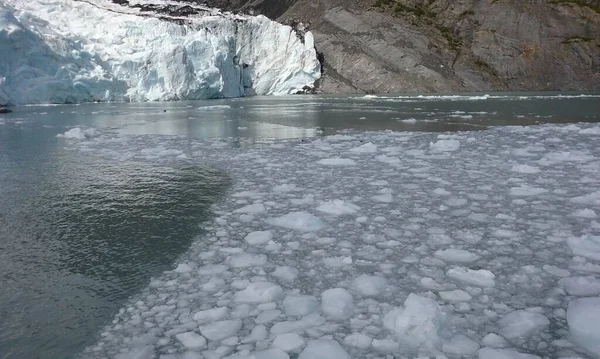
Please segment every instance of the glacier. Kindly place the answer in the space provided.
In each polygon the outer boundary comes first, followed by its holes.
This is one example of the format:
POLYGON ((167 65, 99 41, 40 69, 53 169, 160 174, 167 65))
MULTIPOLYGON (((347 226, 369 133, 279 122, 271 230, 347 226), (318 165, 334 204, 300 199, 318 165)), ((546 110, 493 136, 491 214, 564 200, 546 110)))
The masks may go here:
POLYGON ((246 16, 223 13, 215 9, 204 9, 199 13, 188 16, 173 16, 163 13, 143 11, 139 7, 123 6, 104 0, 72 1, 57 0, 0 0, 0 105, 16 105, 40 103, 73 103, 107 101, 157 101, 286 94, 298 93, 312 86, 322 73, 311 32, 301 34, 291 27, 270 20, 263 16, 246 16))

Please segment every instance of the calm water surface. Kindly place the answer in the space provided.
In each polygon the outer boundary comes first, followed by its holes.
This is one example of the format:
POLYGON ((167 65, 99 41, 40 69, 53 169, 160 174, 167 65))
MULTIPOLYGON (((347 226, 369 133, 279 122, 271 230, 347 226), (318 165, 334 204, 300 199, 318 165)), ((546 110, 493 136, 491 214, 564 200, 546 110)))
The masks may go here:
POLYGON ((15 108, 14 113, 0 116, 0 359, 27 358, 70 358, 94 341, 99 329, 109 321, 125 300, 146 286, 150 277, 172 267, 176 260, 202 232, 201 223, 210 217, 210 206, 226 192, 228 179, 225 173, 203 166, 169 166, 150 163, 116 163, 65 149, 65 141, 55 136, 74 126, 91 126, 103 131, 140 135, 173 135, 188 138, 229 138, 235 147, 270 138, 297 138, 327 135, 348 129, 361 130, 432 131, 481 130, 491 126, 600 121, 600 96, 575 97, 544 93, 447 96, 319 96, 281 97, 142 104, 89 104, 73 106, 36 106, 15 108))

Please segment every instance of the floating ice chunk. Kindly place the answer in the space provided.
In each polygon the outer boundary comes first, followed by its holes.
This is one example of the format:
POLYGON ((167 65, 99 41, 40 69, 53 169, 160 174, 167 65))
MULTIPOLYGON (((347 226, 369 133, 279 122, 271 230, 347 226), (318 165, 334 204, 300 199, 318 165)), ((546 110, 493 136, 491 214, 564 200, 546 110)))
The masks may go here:
POLYGON ((313 313, 297 321, 287 321, 275 323, 270 330, 271 334, 274 335, 286 333, 301 330, 303 330, 324 324, 327 321, 323 317, 316 313, 313 313))
POLYGON ((492 272, 483 269, 479 270, 472 270, 467 268, 461 267, 453 267, 446 272, 447 276, 455 280, 471 285, 482 287, 495 287, 495 276, 492 272))
POLYGON ((235 213, 239 213, 254 214, 263 212, 266 210, 265 206, 261 203, 254 203, 256 204, 247 205, 234 211, 235 213))
POLYGON ((436 257, 446 262, 453 263, 470 263, 476 261, 481 257, 473 253, 466 250, 456 249, 447 249, 445 250, 439 250, 434 253, 435 257, 436 257))
MULTIPOLYGON (((285 353, 285 352, 281 350, 276 348, 271 349, 263 350, 255 352, 251 354, 241 353, 237 353, 233 355, 229 356, 223 359, 289 359, 289 355, 285 353)), ((214 358, 220 358, 223 356, 217 356, 214 358)), ((208 357, 205 359, 213 359, 208 357)))
POLYGON ((266 220, 268 224, 295 230, 304 231, 317 231, 325 227, 325 223, 317 217, 307 212, 291 212, 276 218, 270 218, 266 220))
POLYGON ((532 174, 539 173, 540 171, 541 170, 537 167, 524 164, 517 164, 512 167, 510 171, 520 173, 527 174, 532 174))
POLYGON ((257 325, 252 328, 252 329, 250 334, 246 337, 242 339, 242 343, 253 343, 261 341, 266 339, 268 335, 268 333, 267 328, 263 325, 257 325))
POLYGON ((196 312, 194 315, 193 319, 200 324, 216 321, 223 319, 229 314, 229 307, 219 307, 217 308, 213 308, 196 312))
POLYGON ((371 344, 374 350, 379 353, 384 354, 391 354, 397 352, 400 348, 400 344, 390 339, 384 339, 382 340, 374 339, 371 344))
POLYGON ((376 296, 385 290, 387 284, 387 280, 382 277, 363 274, 355 279, 353 283, 354 288, 360 293, 365 296, 376 296))
POLYGON ((550 274, 554 275, 558 277, 569 277, 571 273, 567 270, 551 265, 543 265, 543 270, 550 274))
POLYGON ((377 195, 373 196, 372 199, 378 202, 387 203, 391 203, 393 200, 393 195, 390 193, 383 193, 385 194, 377 195))
POLYGON ((598 191, 585 195, 571 198, 570 201, 574 203, 586 205, 589 205, 600 206, 600 191, 598 191))
POLYGON ((573 254, 579 256, 594 260, 600 261, 600 236, 584 235, 578 238, 572 237, 567 239, 567 243, 573 254))
POLYGON ((202 267, 197 270, 198 274, 201 275, 212 276, 223 273, 223 272, 227 271, 228 267, 229 266, 219 264, 213 265, 209 264, 202 267))
POLYGON ((322 300, 321 308, 324 315, 330 319, 335 320, 342 320, 350 318, 353 314, 354 304, 352 295, 346 290, 342 288, 335 288, 324 291, 321 296, 322 300))
POLYGON ((89 138, 94 137, 98 135, 97 131, 93 128, 83 129, 79 127, 75 127, 67 131, 62 134, 59 134, 55 137, 63 138, 83 140, 89 138))
POLYGON ((478 358, 481 359, 541 359, 541 357, 535 355, 522 353, 516 351, 512 349, 495 349, 486 347, 479 350, 478 353, 478 358))
POLYGON ((430 150, 434 152, 449 152, 458 150, 460 147, 460 141, 458 140, 449 139, 447 140, 439 140, 436 142, 430 142, 429 147, 430 145, 430 150))
POLYGON ((289 283, 294 281, 294 279, 298 276, 299 272, 298 270, 292 267, 286 266, 278 266, 272 274, 273 276, 277 278, 283 282, 289 283))
POLYGON ((280 349, 285 352, 295 352, 300 350, 305 344, 305 340, 299 335, 295 333, 286 333, 284 334, 277 335, 275 339, 272 344, 273 347, 280 349))
POLYGON ((186 263, 180 263, 173 271, 177 273, 188 273, 192 271, 192 267, 186 263))
POLYGON ((285 184, 278 185, 274 187, 273 188, 273 192, 279 193, 288 192, 296 190, 297 186, 296 184, 289 184, 285 183, 285 184))
POLYGON ((535 196, 543 194, 548 192, 547 190, 543 188, 539 188, 527 185, 522 185, 518 187, 511 187, 510 191, 510 195, 515 196, 521 197, 530 196, 535 196))
POLYGON ((488 333, 482 340, 482 344, 489 347, 496 348, 503 348, 507 346, 508 346, 508 342, 502 337, 494 333, 488 333))
POLYGON ((270 231, 257 231, 249 233, 247 236, 246 234, 245 240, 248 244, 253 245, 263 245, 267 243, 273 239, 273 233, 270 231))
POLYGON ((370 337, 364 334, 358 333, 353 333, 353 334, 346 336, 344 340, 344 344, 348 346, 356 348, 365 350, 368 349, 371 344, 373 339, 370 337))
POLYGON ((472 340, 464 335, 458 335, 453 337, 442 345, 442 351, 449 354, 456 355, 465 356, 469 356, 475 353, 480 347, 478 343, 472 340))
POLYGON ((258 282, 254 283, 250 283, 244 290, 236 292, 234 296, 234 300, 239 303, 265 303, 277 300, 281 295, 283 291, 281 287, 273 283, 269 282, 258 282))
POLYGON ((288 295, 283 301, 283 307, 286 315, 291 316, 298 317, 302 317, 317 311, 319 307, 319 304, 317 300, 314 296, 302 295, 288 295))
POLYGON ((350 265, 353 263, 352 257, 350 256, 345 257, 343 256, 339 256, 337 257, 329 257, 323 258, 323 261, 326 266, 330 268, 339 268, 350 265))
POLYGON ((507 314, 501 319, 500 319, 498 323, 500 327, 499 334, 508 339, 513 339, 521 337, 525 338, 534 332, 539 331, 549 325, 550 321, 543 315, 539 313, 524 311, 526 310, 518 310, 507 314))
POLYGON ((549 160, 555 162, 586 162, 594 159, 594 157, 583 151, 562 151, 556 152, 547 153, 544 157, 549 160))
POLYGON ((404 303, 404 308, 395 308, 385 315, 383 319, 383 326, 393 334, 400 343, 414 350, 421 348, 427 350, 434 349, 439 341, 438 333, 444 319, 443 314, 438 304, 430 298, 424 297, 411 293, 404 303))
POLYGON ((318 211, 334 215, 344 215, 356 213, 360 208, 360 207, 350 202, 342 200, 336 199, 335 200, 324 202, 316 208, 318 211))
POLYGON ((207 345, 206 339, 202 336, 194 332, 187 332, 181 333, 176 335, 176 337, 186 348, 198 350, 199 349, 204 349, 207 345))
POLYGON ((472 299, 471 295, 464 291, 459 289, 455 290, 449 291, 443 291, 439 292, 440 297, 445 300, 450 302, 454 302, 469 301, 472 299))
POLYGON ((333 166, 352 166, 356 164, 354 160, 345 158, 330 158, 326 159, 323 159, 318 161, 317 163, 322 165, 333 166))
POLYGON ((587 209, 579 209, 572 213, 572 216, 587 219, 592 219, 597 217, 597 214, 594 210, 586 208, 587 209))
POLYGON ((230 337, 235 336, 242 326, 242 321, 238 319, 234 320, 227 320, 214 322, 206 325, 202 325, 199 327, 201 334, 207 338, 212 341, 220 341, 230 337))
POLYGON ((260 324, 266 324, 271 322, 281 315, 281 311, 279 310, 265 310, 258 315, 255 320, 255 323, 260 324))
POLYGON ((567 320, 569 331, 574 342, 578 345, 597 356, 600 356, 600 298, 584 298, 574 300, 570 302, 567 311, 567 320))
POLYGON ((583 276, 579 277, 575 277, 561 278, 558 282, 569 294, 577 296, 593 296, 600 295, 600 279, 593 276, 583 276))
POLYGON ((330 339, 321 339, 317 340, 313 340, 309 341, 308 345, 301 353, 297 359, 351 359, 350 355, 343 349, 337 341, 330 339))
POLYGON ((114 359, 145 359, 150 357, 154 354, 154 350, 153 346, 150 345, 146 346, 133 348, 126 352, 122 352, 115 356, 114 359))
POLYGON ((374 143, 369 142, 360 146, 350 149, 349 152, 356 153, 373 153, 377 152, 377 147, 374 143))
MULTIPOLYGON (((184 353, 179 357, 178 356, 174 356, 174 359, 204 359, 204 357, 200 354, 192 351, 188 351, 184 353)), ((144 359, 149 357, 150 356, 146 356, 142 358, 139 359, 144 359)), ((159 359, 163 359, 163 355, 162 354, 159 358, 159 359)), ((127 359, 133 359, 132 357, 128 357, 127 359)), ((169 358, 164 358, 167 359, 169 358)))
POLYGON ((228 257, 227 262, 231 267, 238 268, 261 266, 267 263, 267 256, 263 254, 244 253, 240 253, 228 257))
POLYGON ((420 284, 425 288, 431 290, 442 290, 443 286, 435 281, 435 280, 429 277, 424 277, 420 279, 420 284))

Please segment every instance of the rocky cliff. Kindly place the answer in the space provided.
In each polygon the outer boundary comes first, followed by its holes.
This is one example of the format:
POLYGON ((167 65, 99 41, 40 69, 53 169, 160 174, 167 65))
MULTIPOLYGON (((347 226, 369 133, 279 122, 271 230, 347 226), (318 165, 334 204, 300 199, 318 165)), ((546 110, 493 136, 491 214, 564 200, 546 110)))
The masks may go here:
POLYGON ((314 34, 317 50, 322 54, 324 75, 319 85, 321 91, 327 93, 354 92, 377 93, 396 92, 497 91, 541 90, 600 90, 600 0, 232 0, 208 0, 208 4, 228 10, 264 14, 285 23, 305 23, 314 34))

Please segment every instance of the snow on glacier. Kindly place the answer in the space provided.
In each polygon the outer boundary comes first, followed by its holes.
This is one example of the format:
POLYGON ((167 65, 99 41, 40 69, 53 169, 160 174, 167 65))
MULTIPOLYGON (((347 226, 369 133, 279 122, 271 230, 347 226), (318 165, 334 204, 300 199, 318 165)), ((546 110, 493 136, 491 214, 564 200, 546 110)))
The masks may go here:
MULTIPOLYGON (((233 180, 232 195, 215 206, 215 218, 173 269, 154 278, 149 286, 127 303, 80 357, 86 358, 131 357, 138 353, 156 357, 257 358, 511 358, 595 358, 600 340, 596 334, 600 275, 600 225, 595 218, 570 216, 579 209, 600 210, 595 194, 600 186, 600 149, 590 135, 564 130, 562 124, 527 127, 506 127, 440 137, 433 133, 352 132, 315 139, 269 140, 247 147, 221 146, 223 139, 195 140, 164 136, 131 136, 125 141, 102 131, 85 140, 62 140, 65 146, 106 157, 172 163, 207 163, 229 169, 233 180), (149 159, 139 150, 159 147, 186 152, 189 158, 157 157, 149 159), (433 151, 429 143, 449 139, 461 141, 456 151, 433 151), (586 154, 577 160, 555 154, 564 152, 586 154), (244 207, 261 204, 261 211, 236 211, 244 207), (349 151, 369 143, 378 150, 349 151), (372 200, 385 193, 392 195, 391 202, 372 200), (352 159, 353 166, 339 166, 338 159, 352 159), (395 161, 376 160, 384 152, 395 161), (319 163, 322 159, 334 159, 335 165, 319 163), (528 152, 513 151, 516 142, 528 152)), ((578 124, 579 129, 596 128, 595 124, 578 124)))
POLYGON ((147 16, 152 12, 138 13, 131 8, 114 5, 109 0, 81 1, 39 0, 8 0, 0 4, 0 50, 3 59, 0 63, 0 104, 57 103, 72 103, 98 101, 143 101, 197 99, 295 93, 307 86, 311 87, 320 76, 320 65, 316 55, 312 34, 307 31, 301 39, 293 29, 270 20, 263 16, 235 16, 214 11, 184 19, 165 20, 166 15, 147 16))

